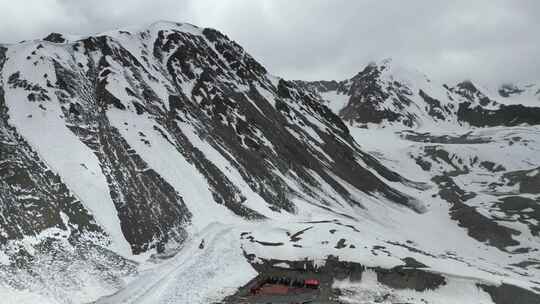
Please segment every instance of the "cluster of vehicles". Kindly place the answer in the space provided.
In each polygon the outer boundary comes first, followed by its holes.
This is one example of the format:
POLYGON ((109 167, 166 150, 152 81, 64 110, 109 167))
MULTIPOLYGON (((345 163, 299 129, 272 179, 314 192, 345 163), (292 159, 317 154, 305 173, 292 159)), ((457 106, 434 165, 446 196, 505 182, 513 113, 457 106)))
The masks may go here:
POLYGON ((320 285, 320 281, 317 279, 301 279, 297 278, 293 279, 286 277, 267 277, 262 280, 258 281, 255 285, 250 288, 250 293, 254 295, 262 293, 270 294, 274 293, 278 294, 282 294, 293 293, 305 288, 312 289, 318 289, 320 285))

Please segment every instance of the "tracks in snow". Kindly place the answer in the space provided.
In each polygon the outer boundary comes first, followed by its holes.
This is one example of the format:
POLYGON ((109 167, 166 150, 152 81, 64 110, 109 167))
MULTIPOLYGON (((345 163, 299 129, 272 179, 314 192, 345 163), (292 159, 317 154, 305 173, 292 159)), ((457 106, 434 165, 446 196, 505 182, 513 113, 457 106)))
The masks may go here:
POLYGON ((241 251, 237 231, 231 226, 216 223, 212 223, 200 232, 189 239, 179 253, 170 260, 161 264, 154 268, 141 272, 138 278, 128 284, 125 288, 110 296, 99 299, 95 304, 134 304, 157 303, 161 304, 176 303, 208 303, 218 300, 235 291, 237 286, 240 286, 257 274, 245 260, 241 251), (199 249, 199 245, 202 239, 206 240, 204 249, 199 249))

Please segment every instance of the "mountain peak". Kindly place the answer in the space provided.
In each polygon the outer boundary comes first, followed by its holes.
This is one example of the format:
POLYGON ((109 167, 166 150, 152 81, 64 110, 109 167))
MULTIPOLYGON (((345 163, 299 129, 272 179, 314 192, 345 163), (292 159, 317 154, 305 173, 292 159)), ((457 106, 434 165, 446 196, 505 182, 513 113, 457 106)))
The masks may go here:
POLYGON ((392 57, 388 57, 381 59, 377 60, 373 60, 368 63, 367 66, 377 67, 381 67, 391 65, 394 60, 392 57))
POLYGON ((52 33, 51 33, 43 39, 43 40, 55 43, 63 43, 67 40, 63 37, 63 35, 59 33, 54 32, 52 33))
POLYGON ((386 57, 388 58, 381 59, 378 63, 379 66, 387 66, 391 65, 396 61, 391 57, 386 57))
POLYGON ((463 90, 465 90, 472 93, 478 92, 478 88, 475 85, 471 80, 465 80, 460 82, 455 86, 463 90))
POLYGON ((67 43, 82 40, 91 37, 107 36, 115 38, 125 35, 131 35, 144 32, 158 32, 164 30, 178 31, 195 35, 202 35, 204 28, 199 27, 190 23, 184 22, 186 23, 163 20, 159 20, 142 26, 135 26, 123 27, 112 30, 90 34, 73 34, 53 32, 46 36, 42 40, 55 43, 67 43))
POLYGON ((374 62, 368 64, 369 69, 377 68, 380 73, 380 77, 388 79, 392 81, 404 82, 411 86, 412 86, 416 83, 430 82, 430 79, 423 73, 418 69, 410 65, 390 57, 374 62))

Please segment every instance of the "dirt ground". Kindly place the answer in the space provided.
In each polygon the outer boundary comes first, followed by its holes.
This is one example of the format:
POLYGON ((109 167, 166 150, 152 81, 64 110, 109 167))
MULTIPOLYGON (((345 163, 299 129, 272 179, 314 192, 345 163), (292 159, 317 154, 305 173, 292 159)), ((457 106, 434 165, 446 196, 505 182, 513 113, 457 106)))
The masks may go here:
POLYGON ((266 270, 259 273, 259 275, 247 284, 239 289, 237 293, 225 299, 222 303, 233 304, 238 304, 242 303, 249 304, 266 304, 270 303, 275 304, 303 303, 338 304, 340 303, 337 298, 332 289, 333 278, 326 274, 315 271, 297 270, 287 269, 273 268, 270 270, 266 270), (293 294, 281 295, 272 295, 262 294, 252 295, 250 292, 251 287, 266 277, 284 277, 292 279, 298 279, 302 280, 309 279, 318 279, 320 283, 319 289, 305 289, 301 292, 293 294))
MULTIPOLYGON (((332 287, 334 280, 341 280, 348 279, 352 281, 360 281, 365 267, 357 263, 341 261, 336 257, 329 256, 323 266, 318 266, 308 260, 295 261, 273 260, 263 260, 263 263, 252 263, 253 268, 258 271, 258 276, 244 286, 239 288, 237 293, 226 298, 219 303, 226 304, 289 304, 293 303, 330 304, 342 304, 339 298, 341 291, 332 287), (251 288, 257 286, 257 282, 262 282, 269 277, 280 278, 287 278, 293 281, 296 280, 317 279, 320 283, 318 290, 308 289, 301 293, 282 295, 251 294, 251 288), (285 264, 287 268, 280 266, 285 264)), ((438 274, 425 271, 420 269, 423 265, 409 257, 405 261, 409 268, 397 267, 392 269, 370 268, 377 273, 377 280, 388 287, 399 289, 410 289, 420 291, 424 291, 428 289, 436 289, 445 284, 445 278, 438 274)))

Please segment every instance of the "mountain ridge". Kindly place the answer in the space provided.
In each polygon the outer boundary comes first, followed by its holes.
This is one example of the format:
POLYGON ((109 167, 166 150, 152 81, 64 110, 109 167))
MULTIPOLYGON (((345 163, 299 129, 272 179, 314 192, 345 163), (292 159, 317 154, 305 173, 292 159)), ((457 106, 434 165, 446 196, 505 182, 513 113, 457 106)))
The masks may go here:
MULTIPOLYGON (((336 112, 344 119, 365 125, 371 123, 381 125, 387 124, 391 125, 396 124, 402 125, 406 128, 428 128, 445 121, 451 123, 446 126, 462 125, 479 127, 489 125, 517 125, 523 123, 535 125, 540 122, 537 118, 540 111, 540 101, 535 103, 533 98, 529 98, 529 102, 524 105, 511 98, 510 93, 503 97, 499 92, 506 92, 503 84, 496 94, 488 92, 489 98, 479 87, 469 80, 463 81, 451 87, 443 83, 435 83, 426 76, 417 70, 408 68, 390 59, 385 59, 378 62, 372 62, 350 79, 339 81, 318 81, 312 82, 296 81, 299 85, 317 94, 328 95, 333 99, 342 96, 338 103, 336 112)), ((514 88, 515 95, 525 92, 514 88)))

